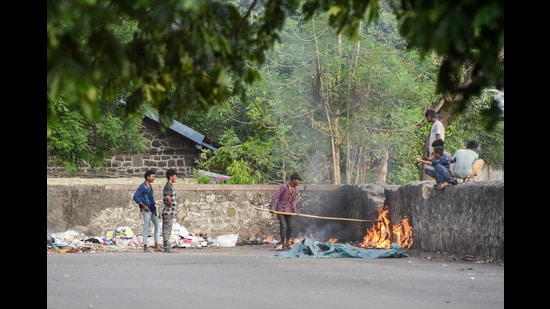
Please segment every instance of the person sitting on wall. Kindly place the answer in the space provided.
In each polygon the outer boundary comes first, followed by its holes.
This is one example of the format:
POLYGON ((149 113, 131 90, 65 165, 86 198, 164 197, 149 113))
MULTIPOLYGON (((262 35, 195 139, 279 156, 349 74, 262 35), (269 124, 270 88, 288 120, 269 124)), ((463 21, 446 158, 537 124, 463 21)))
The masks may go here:
POLYGON ((434 170, 434 175, 436 180, 435 189, 442 189, 449 184, 456 185, 457 181, 451 176, 450 169, 450 161, 448 157, 444 155, 444 147, 438 146, 434 148, 434 152, 433 156, 434 158, 430 161, 426 160, 422 160, 420 157, 416 158, 416 161, 424 164, 433 166, 434 170))
MULTIPOLYGON (((425 173, 433 178, 435 178, 435 171, 433 166, 431 165, 426 164, 423 168, 425 173)), ((444 140, 440 139, 436 139, 432 144, 432 147, 436 147, 441 146, 439 147, 444 147, 444 140)), ((444 149, 444 157, 445 155, 448 159, 450 163, 452 159, 452 156, 448 151, 444 149)), ((434 156, 432 156, 428 158, 429 161, 433 160, 434 156)), ((452 174, 450 167, 449 168, 449 172, 452 174)))
POLYGON ((476 141, 472 140, 467 143, 466 149, 458 149, 455 153, 452 159, 451 163, 455 163, 454 170, 454 177, 458 179, 462 178, 463 182, 472 181, 474 180, 474 178, 484 166, 485 163, 483 159, 479 159, 479 156, 477 152, 478 144, 476 141))

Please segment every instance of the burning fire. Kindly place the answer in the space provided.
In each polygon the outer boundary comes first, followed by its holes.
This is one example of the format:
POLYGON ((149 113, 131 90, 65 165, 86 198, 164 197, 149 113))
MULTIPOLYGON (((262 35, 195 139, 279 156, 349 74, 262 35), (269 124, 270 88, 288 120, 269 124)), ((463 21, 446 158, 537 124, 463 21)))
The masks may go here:
POLYGON ((385 206, 377 209, 378 213, 378 221, 372 225, 370 229, 367 229, 367 233, 364 237, 363 241, 359 244, 360 247, 367 248, 374 248, 389 249, 392 242, 396 242, 400 246, 405 249, 407 249, 411 247, 413 243, 412 230, 412 226, 409 225, 408 218, 404 217, 397 225, 390 229, 389 208, 386 204, 385 206))
MULTIPOLYGON (((279 241, 274 240, 274 239, 273 235, 267 235, 262 241, 262 243, 275 243, 279 241)), ((301 239, 297 238, 294 238, 292 241, 293 245, 294 244, 301 242, 301 239)))
MULTIPOLYGON (((328 243, 329 242, 333 244, 337 242, 337 238, 333 238, 335 237, 328 239, 328 243)), ((312 239, 314 238, 314 237, 313 233, 311 233, 307 236, 312 239)), ((299 241, 299 239, 297 239, 296 238, 295 243, 299 241)))
MULTIPOLYGON (((406 216, 396 225, 390 228, 389 210, 389 206, 385 204, 385 206, 377 208, 378 214, 377 222, 374 222, 371 228, 367 229, 367 232, 359 246, 365 248, 389 249, 392 242, 394 242, 404 249, 408 249, 413 245, 412 227, 409 223, 406 216)), ((266 243, 272 243, 276 242, 273 237, 273 235, 269 235, 261 242, 266 243)), ((338 239, 333 237, 328 240, 328 242, 335 244, 338 239)), ((293 241, 294 244, 301 242, 300 238, 295 238, 293 241)), ((314 238, 314 236, 311 232, 307 237, 314 238)))

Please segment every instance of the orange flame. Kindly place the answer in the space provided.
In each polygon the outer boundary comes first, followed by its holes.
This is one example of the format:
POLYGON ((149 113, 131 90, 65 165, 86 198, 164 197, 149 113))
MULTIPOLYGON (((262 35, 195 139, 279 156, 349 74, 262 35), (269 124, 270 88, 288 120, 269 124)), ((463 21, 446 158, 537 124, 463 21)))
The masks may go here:
POLYGON ((333 244, 337 242, 337 238, 331 238, 327 241, 332 243, 333 243, 333 244))
POLYGON ((392 242, 396 242, 400 246, 405 249, 411 248, 413 242, 412 231, 412 226, 409 225, 408 218, 406 217, 401 220, 399 224, 390 229, 389 210, 389 206, 385 205, 384 207, 377 208, 378 214, 377 222, 373 223, 370 229, 367 229, 367 232, 359 246, 365 248, 376 248, 389 249, 392 242))
POLYGON ((407 217, 405 216, 400 222, 399 224, 393 227, 393 232, 394 238, 396 238, 395 242, 405 249, 409 249, 412 246, 413 242, 413 238, 412 227, 409 223, 407 217))
POLYGON ((270 235, 266 236, 266 238, 262 240, 262 242, 267 243, 273 242, 273 235, 270 235))

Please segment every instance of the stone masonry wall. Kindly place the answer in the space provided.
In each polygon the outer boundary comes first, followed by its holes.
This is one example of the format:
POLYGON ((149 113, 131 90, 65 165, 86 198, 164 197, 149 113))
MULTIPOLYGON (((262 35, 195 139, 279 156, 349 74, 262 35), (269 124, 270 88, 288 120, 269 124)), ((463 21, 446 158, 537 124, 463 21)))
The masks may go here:
POLYGON ((192 171, 196 166, 195 161, 200 154, 200 150, 196 147, 196 143, 168 129, 164 134, 158 128, 159 124, 151 119, 144 118, 142 132, 147 141, 147 149, 144 153, 130 154, 119 154, 114 156, 106 162, 106 167, 97 169, 93 169, 88 165, 83 165, 75 175, 71 175, 64 167, 57 166, 52 162, 48 160, 47 173, 48 177, 90 177, 103 178, 134 177, 143 179, 143 175, 147 169, 155 169, 158 175, 164 175, 167 168, 175 168, 181 177, 192 177, 192 171))
POLYGON ((419 250, 426 251, 435 251, 491 257, 504 258, 504 180, 500 181, 484 181, 463 183, 456 186, 449 186, 442 190, 434 190, 430 182, 413 182, 399 187, 398 193, 388 194, 388 203, 392 206, 391 211, 392 223, 407 215, 414 230, 414 247, 419 250))
MULTIPOLYGON (((497 181, 479 181, 450 186, 442 190, 434 190, 432 181, 418 181, 401 186, 372 184, 360 186, 336 185, 301 185, 298 203, 301 213, 321 217, 350 218, 365 220, 376 220, 378 215, 377 208, 389 205, 392 227, 398 225, 403 218, 407 218, 413 227, 413 244, 410 249, 447 252, 451 254, 467 254, 504 259, 504 181, 497 181)), ((178 198, 177 222, 196 234, 203 231, 214 237, 225 234, 239 233, 239 242, 251 239, 263 239, 270 234, 280 240, 277 216, 266 211, 271 195, 278 189, 279 185, 202 185, 177 182, 175 186, 178 198)), ((129 226, 136 235, 140 235, 143 223, 140 212, 132 199, 133 194, 143 179, 137 178, 126 184, 109 183, 109 179, 91 184, 84 184, 74 180, 64 183, 48 178, 47 195, 47 238, 53 233, 75 230, 89 236, 102 236, 120 226, 129 226)), ((311 234, 317 239, 324 241, 335 237, 340 242, 360 242, 368 229, 372 226, 372 222, 354 222, 342 220, 328 220, 298 216, 295 225, 295 237, 302 238, 311 234)), ((161 191, 165 181, 159 177, 153 185, 157 205, 162 205, 161 191)))

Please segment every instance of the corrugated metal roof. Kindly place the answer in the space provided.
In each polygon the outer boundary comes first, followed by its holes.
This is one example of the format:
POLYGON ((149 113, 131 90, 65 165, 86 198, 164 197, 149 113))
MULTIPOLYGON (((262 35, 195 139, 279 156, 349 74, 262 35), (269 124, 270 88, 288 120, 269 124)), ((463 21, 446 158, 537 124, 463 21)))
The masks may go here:
POLYGON ((226 181, 232 177, 229 176, 220 174, 208 171, 202 170, 199 169, 198 172, 202 175, 208 176, 209 177, 217 181, 226 181))
MULTIPOLYGON (((205 142, 205 136, 189 127, 173 119, 173 123, 170 127, 170 129, 179 134, 197 143, 198 144, 214 151, 219 149, 205 142)), ((150 113, 146 113, 146 116, 152 120, 156 121, 158 124, 159 120, 158 115, 150 113)))

